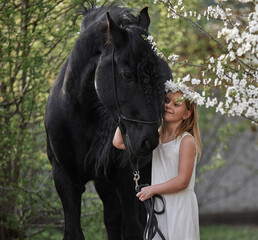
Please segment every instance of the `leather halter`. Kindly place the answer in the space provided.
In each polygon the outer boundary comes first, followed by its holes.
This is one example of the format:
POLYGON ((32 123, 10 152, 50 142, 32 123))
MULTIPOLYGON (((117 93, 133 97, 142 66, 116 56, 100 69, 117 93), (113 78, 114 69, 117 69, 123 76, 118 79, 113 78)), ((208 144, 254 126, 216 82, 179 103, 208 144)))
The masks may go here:
MULTIPOLYGON (((116 70, 114 57, 115 51, 115 47, 113 47, 112 56, 112 63, 113 81, 114 92, 115 94, 115 98, 117 109, 119 123, 122 119, 123 120, 136 123, 145 124, 158 124, 159 122, 158 113, 157 116, 157 120, 155 121, 149 121, 134 119, 126 117, 122 114, 119 103, 117 91, 116 70)), ((156 108, 156 112, 157 114, 157 110, 156 108)))

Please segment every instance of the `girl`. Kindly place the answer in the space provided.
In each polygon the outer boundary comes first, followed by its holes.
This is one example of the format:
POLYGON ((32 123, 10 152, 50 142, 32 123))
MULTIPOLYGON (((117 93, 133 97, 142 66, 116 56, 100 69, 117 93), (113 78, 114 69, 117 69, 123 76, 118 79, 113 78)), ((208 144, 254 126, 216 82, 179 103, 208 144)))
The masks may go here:
MULTIPOLYGON (((178 85, 170 81, 166 83, 167 94, 165 101, 165 113, 162 125, 160 129, 160 142, 157 148, 153 151, 152 166, 152 185, 142 188, 137 196, 142 202, 157 194, 162 194, 165 202, 165 213, 156 216, 158 221, 158 225, 166 240, 199 240, 199 228, 198 207, 196 197, 194 192, 195 176, 195 170, 197 162, 200 158, 201 152, 200 134, 197 120, 198 118, 197 105, 192 101, 196 101, 196 93, 192 93, 185 85, 178 85)), ((161 202, 156 200, 155 210, 162 210, 161 202)), ((161 239, 157 233, 154 237, 155 240, 161 239)), ((119 128, 114 138, 114 142, 119 133, 119 128)), ((118 141, 121 144, 122 138, 118 141)))

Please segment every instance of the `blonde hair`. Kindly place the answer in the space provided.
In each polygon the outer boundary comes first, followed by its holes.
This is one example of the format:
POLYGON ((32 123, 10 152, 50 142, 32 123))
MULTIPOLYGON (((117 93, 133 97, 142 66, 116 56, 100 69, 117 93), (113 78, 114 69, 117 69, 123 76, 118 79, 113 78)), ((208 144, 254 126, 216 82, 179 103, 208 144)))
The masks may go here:
MULTIPOLYGON (((185 102, 187 110, 189 110, 191 114, 190 115, 188 118, 183 120, 181 124, 177 127, 175 135, 175 139, 176 138, 180 136, 185 132, 187 132, 191 134, 194 137, 196 144, 198 156, 198 162, 200 161, 201 155, 202 154, 201 149, 201 138, 199 129, 198 118, 198 109, 197 104, 186 99, 184 102, 185 102)), ((163 134, 166 130, 165 122, 163 120, 162 124, 161 129, 160 129, 163 134)))

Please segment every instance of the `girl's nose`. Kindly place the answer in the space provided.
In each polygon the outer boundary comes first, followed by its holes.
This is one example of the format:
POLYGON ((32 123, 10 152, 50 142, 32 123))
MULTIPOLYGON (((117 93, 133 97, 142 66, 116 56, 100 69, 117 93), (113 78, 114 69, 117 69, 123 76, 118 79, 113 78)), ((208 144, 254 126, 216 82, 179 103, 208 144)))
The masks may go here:
POLYGON ((171 109, 170 104, 166 103, 165 105, 165 109, 171 109))

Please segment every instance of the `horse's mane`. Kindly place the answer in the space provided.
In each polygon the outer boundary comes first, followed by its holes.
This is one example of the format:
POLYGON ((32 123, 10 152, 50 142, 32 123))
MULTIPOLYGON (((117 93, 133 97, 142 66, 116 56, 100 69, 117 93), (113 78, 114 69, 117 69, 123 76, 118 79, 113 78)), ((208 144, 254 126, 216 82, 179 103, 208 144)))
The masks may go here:
POLYGON ((95 172, 96 176, 104 171, 105 175, 109 176, 108 172, 112 168, 113 164, 118 166, 123 167, 128 163, 128 156, 127 151, 119 150, 114 147, 112 143, 113 138, 117 125, 116 119, 113 118, 109 110, 105 107, 99 102, 96 103, 98 117, 103 120, 99 122, 99 123, 93 140, 91 146, 85 159, 85 164, 95 165, 95 172))
POLYGON ((113 4, 107 5, 103 4, 102 6, 98 7, 93 3, 89 3, 88 6, 83 6, 78 10, 78 14, 84 16, 81 26, 81 30, 84 31, 92 26, 97 24, 102 26, 105 27, 107 26, 106 17, 106 13, 109 12, 112 16, 113 21, 118 25, 122 27, 125 27, 131 24, 137 23, 138 19, 132 14, 133 10, 128 8, 120 7, 113 4))

